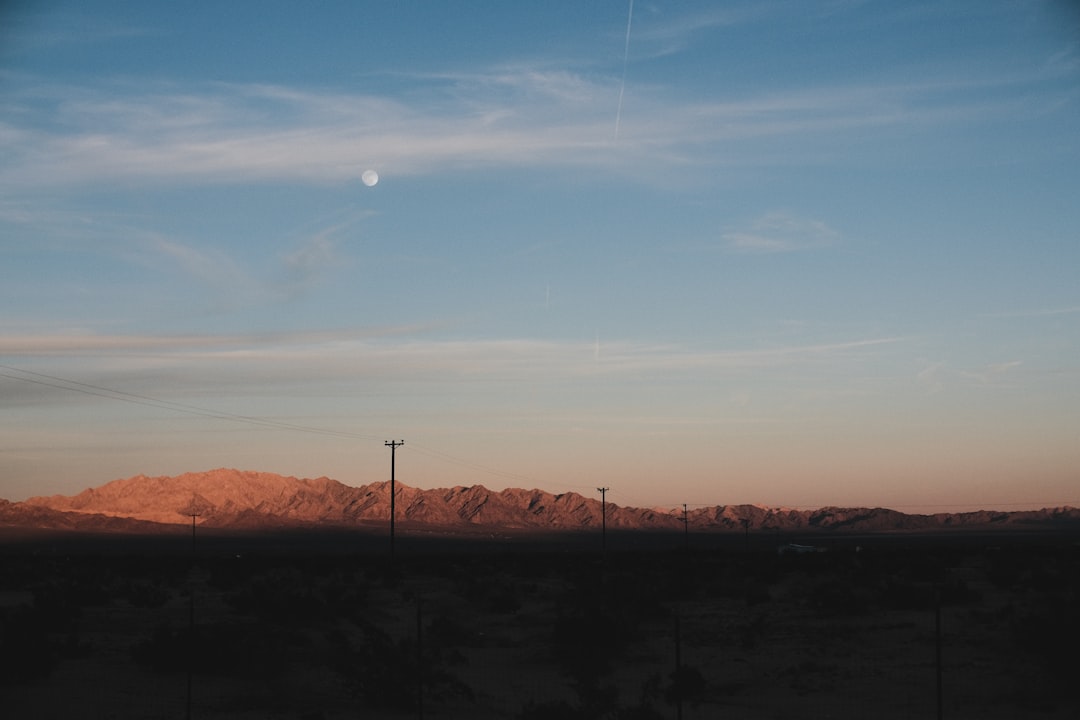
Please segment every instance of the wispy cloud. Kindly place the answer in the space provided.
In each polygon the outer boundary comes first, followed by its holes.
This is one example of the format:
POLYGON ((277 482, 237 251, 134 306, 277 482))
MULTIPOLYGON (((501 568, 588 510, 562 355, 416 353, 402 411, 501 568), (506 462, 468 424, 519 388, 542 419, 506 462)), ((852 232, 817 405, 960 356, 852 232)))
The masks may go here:
POLYGON ((1005 375, 1024 364, 1019 360, 1015 360, 999 363, 990 364, 979 368, 971 370, 961 371, 961 375, 966 378, 975 380, 983 384, 989 384, 1001 381, 1005 375))
POLYGON ((634 58, 655 57, 673 54, 702 39, 706 32, 718 28, 735 26, 764 19, 773 15, 776 11, 775 6, 765 2, 756 2, 737 7, 712 8, 690 14, 680 13, 666 14, 661 6, 643 8, 634 35, 634 58))
POLYGON ((1029 318, 1050 317, 1080 314, 1080 306, 1071 306, 1067 307, 1028 310, 1020 310, 1008 312, 986 314, 984 317, 1001 318, 1029 318))
POLYGON ((525 382, 540 383, 607 376, 641 376, 645 374, 689 373, 695 376, 836 363, 860 363, 887 346, 901 342, 901 338, 876 338, 824 344, 799 345, 759 349, 713 350, 681 346, 648 345, 622 341, 607 342, 598 362, 591 343, 545 341, 528 339, 484 340, 432 340, 422 337, 428 329, 412 326, 319 332, 252 335, 134 336, 75 334, 0 336, 0 354, 12 356, 51 357, 58 363, 77 362, 82 371, 95 366, 94 358, 101 358, 104 365, 136 374, 143 364, 157 371, 172 366, 181 374, 188 374, 192 361, 199 364, 202 382, 215 373, 227 378, 230 386, 255 382, 301 381, 314 384, 345 379, 376 378, 431 382, 477 381, 482 383, 525 382))
POLYGON ((187 276, 195 279, 205 286, 221 292, 252 284, 245 271, 223 252, 201 250, 165 237, 159 234, 152 234, 146 238, 146 247, 151 253, 160 258, 170 267, 178 268, 187 276))
POLYGON ((299 236, 275 238, 280 243, 291 243, 293 250, 265 258, 263 262, 244 264, 221 243, 194 242, 189 239, 147 229, 154 220, 129 214, 103 211, 99 208, 65 207, 54 202, 0 201, 0 227, 7 225, 14 231, 13 235, 31 237, 38 250, 47 249, 60 253, 94 253, 110 262, 137 268, 155 281, 168 282, 171 278, 200 289, 200 298, 214 308, 233 308, 297 298, 313 290, 335 269, 348 261, 339 248, 338 237, 369 215, 364 212, 349 211, 308 228, 299 236))
POLYGON ((285 256, 283 260, 286 277, 286 281, 283 287, 287 295, 291 297, 304 294, 317 285, 327 271, 341 263, 342 259, 334 235, 343 228, 339 225, 321 231, 309 237, 295 250, 285 256))
MULTIPOLYGON (((587 76, 567 70, 516 67, 481 73, 402 78, 395 97, 337 91, 315 91, 261 84, 134 85, 116 81, 79 88, 18 79, 7 93, 7 119, 0 126, 0 150, 6 157, 0 180, 6 186, 77 185, 106 181, 203 182, 233 183, 280 180, 325 183, 354 179, 367 167, 401 175, 490 166, 566 166, 636 174, 645 166, 658 170, 707 162, 748 164, 780 162, 775 155, 745 145, 760 138, 834 138, 838 144, 851 130, 905 127, 905 134, 922 125, 974 121, 996 112, 981 95, 962 92, 964 82, 854 85, 781 91, 775 89, 743 97, 682 98, 669 89, 635 84, 633 111, 626 114, 617 148, 610 143, 611 115, 619 92, 616 78, 587 76)), ((1028 92, 1021 109, 1010 95, 1000 101, 997 113, 1029 112, 1038 99, 1028 92)), ((802 150, 819 162, 821 150, 808 141, 802 150)), ((966 86, 985 88, 986 78, 972 78, 966 86)), ((789 148, 784 162, 798 162, 800 155, 789 148)))
POLYGON ((1024 365, 1021 359, 966 368, 954 368, 941 361, 928 361, 916 375, 916 383, 922 388, 930 393, 935 394, 957 385, 1001 387, 1007 385, 1017 369, 1024 365))
POLYGON ((431 329, 425 326, 408 325, 404 326, 383 326, 322 331, 238 334, 168 335, 108 335, 89 332, 45 334, 0 335, 0 354, 15 355, 85 357, 101 354, 114 355, 128 353, 135 355, 151 351, 174 352, 181 356, 191 353, 202 354, 209 352, 232 352, 238 349, 256 350, 270 346, 284 348, 335 344, 414 334, 431 329))
POLYGON ((13 13, 4 13, 4 20, 9 26, 3 34, 3 40, 8 44, 10 52, 20 53, 30 48, 53 48, 61 46, 84 45, 108 42, 122 39, 158 35, 157 31, 133 24, 104 19, 98 15, 62 12, 52 12, 39 17, 29 16, 13 22, 13 13))
POLYGON ((752 221, 747 227, 723 233, 721 238, 730 251, 742 253, 757 253, 761 254, 790 252, 831 246, 840 240, 840 234, 822 221, 800 217, 784 212, 772 212, 752 221))

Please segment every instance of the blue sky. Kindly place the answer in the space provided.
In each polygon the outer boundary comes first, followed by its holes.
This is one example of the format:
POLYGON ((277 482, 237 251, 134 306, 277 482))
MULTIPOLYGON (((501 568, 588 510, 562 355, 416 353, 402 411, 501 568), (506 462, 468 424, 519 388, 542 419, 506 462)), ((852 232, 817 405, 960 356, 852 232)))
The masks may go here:
POLYGON ((389 478, 388 439, 404 438, 397 479, 420 488, 481 484, 598 493, 623 506, 754 503, 777 506, 882 505, 917 511, 1080 505, 1080 11, 1068 2, 694 2, 224 3, 63 2, 6 3, 0 23, 0 498, 73 492, 120 477, 236 467, 362 484, 389 478), (360 182, 366 169, 380 173, 376 186, 360 182))

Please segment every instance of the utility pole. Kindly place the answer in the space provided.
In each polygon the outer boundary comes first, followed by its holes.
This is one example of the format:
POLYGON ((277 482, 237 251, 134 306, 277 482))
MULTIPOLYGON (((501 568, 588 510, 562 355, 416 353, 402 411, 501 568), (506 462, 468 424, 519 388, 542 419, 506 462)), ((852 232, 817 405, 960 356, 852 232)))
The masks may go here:
POLYGON ((601 493, 602 499, 602 550, 606 551, 606 492, 610 489, 607 487, 600 487, 596 489, 601 493))
POLYGON ((196 553, 196 518, 201 514, 193 507, 190 512, 192 520, 192 563, 193 565, 196 553))
POLYGON ((684 549, 687 550, 689 549, 688 520, 688 514, 687 505, 685 502, 683 505, 683 514, 682 521, 684 525, 684 549))
POLYGON ((426 668, 424 663, 423 630, 423 621, 421 601, 418 597, 416 612, 416 629, 417 639, 416 644, 417 680, 417 699, 418 720, 424 720, 424 684, 426 668))
POLYGON ((677 716, 677 720, 682 720, 683 716, 683 696, 685 688, 685 682, 683 675, 681 656, 681 633, 680 618, 676 614, 674 627, 675 637, 675 660, 674 685, 676 701, 677 716))
POLYGON ((187 676, 186 699, 186 719, 191 720, 192 716, 193 669, 195 650, 195 581, 194 577, 196 558, 196 518, 201 515, 194 498, 188 512, 192 520, 192 536, 191 555, 188 578, 189 584, 189 621, 187 643, 187 676))
POLYGON ((200 498, 193 492, 192 498, 189 504, 177 511, 181 515, 191 517, 191 552, 188 571, 188 589, 189 593, 188 610, 188 629, 185 647, 187 671, 186 686, 186 711, 185 716, 188 720, 192 719, 193 674, 195 655, 195 602, 196 582, 195 578, 196 562, 196 522, 198 517, 202 515, 201 511, 205 506, 205 501, 200 502, 200 498))
POLYGON ((936 606, 935 617, 936 682, 936 714, 937 720, 943 720, 943 685, 942 662, 942 608, 941 591, 939 587, 935 593, 936 606))
POLYGON ((391 448, 391 474, 390 497, 390 532, 391 558, 393 559, 395 555, 395 506, 396 498, 395 475, 395 456, 397 447, 404 445, 404 440, 398 441, 387 441, 383 444, 391 448))

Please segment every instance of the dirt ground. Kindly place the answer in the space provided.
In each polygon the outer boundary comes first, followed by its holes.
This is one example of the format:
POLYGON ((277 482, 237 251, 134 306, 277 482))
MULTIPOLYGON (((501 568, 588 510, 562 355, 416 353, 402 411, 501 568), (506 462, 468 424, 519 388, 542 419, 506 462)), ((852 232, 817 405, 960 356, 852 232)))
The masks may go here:
POLYGON ((353 553, 331 537, 301 546, 207 544, 191 555, 140 542, 41 544, 0 544, 0 706, 9 718, 480 718, 635 718, 980 718, 1074 718, 1080 707, 1071 690, 1077 668, 1080 548, 1075 538, 1005 536, 828 540, 814 552, 777 552, 787 544, 770 538, 683 548, 675 537, 651 544, 615 542, 602 554, 595 546, 502 544, 487 546, 430 543, 389 554, 372 548, 353 553))

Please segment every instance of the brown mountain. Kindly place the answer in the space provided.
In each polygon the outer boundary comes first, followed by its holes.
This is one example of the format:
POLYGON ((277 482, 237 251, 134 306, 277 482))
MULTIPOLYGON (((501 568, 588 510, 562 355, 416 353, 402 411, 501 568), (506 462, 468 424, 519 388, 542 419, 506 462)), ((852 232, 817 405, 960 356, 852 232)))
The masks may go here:
MULTIPOLYGON (((356 527, 390 519, 389 481, 354 488, 328 478, 302 479, 258 472, 221 469, 170 477, 139 476, 118 480, 69 496, 34 497, 18 504, 0 500, 0 525, 68 529, 137 531, 158 524, 188 523, 195 512, 202 526, 251 529, 307 526, 356 527)), ((824 508, 816 510, 771 509, 752 505, 724 505, 694 509, 687 514, 687 522, 694 531, 737 531, 750 530, 875 532, 966 528, 1045 527, 1065 524, 1080 526, 1080 510, 1071 507, 1009 513, 986 511, 915 516, 881 508, 824 508)), ((601 501, 572 492, 553 494, 540 490, 508 489, 496 492, 479 485, 427 490, 397 484, 397 521, 432 526, 571 530, 601 525, 601 501)), ((638 509, 608 503, 606 523, 611 529, 682 530, 682 510, 638 509)))

